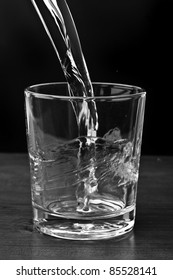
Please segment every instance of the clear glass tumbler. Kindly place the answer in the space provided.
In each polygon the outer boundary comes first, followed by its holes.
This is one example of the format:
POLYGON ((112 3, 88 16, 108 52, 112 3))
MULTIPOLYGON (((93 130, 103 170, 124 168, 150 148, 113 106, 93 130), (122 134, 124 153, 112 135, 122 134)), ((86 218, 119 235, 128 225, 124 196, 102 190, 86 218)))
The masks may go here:
POLYGON ((29 158, 30 162, 31 185, 34 227, 41 232, 55 237, 79 240, 87 240, 106 239, 122 235, 132 230, 135 221, 137 186, 138 181, 143 124, 146 92, 141 88, 127 85, 106 83, 93 83, 95 97, 70 97, 67 83, 50 83, 31 86, 25 90, 26 120, 29 158), (92 131, 92 124, 89 131, 86 124, 92 123, 92 117, 87 122, 87 116, 91 116, 91 108, 95 108, 95 114, 97 121, 97 131, 92 131))

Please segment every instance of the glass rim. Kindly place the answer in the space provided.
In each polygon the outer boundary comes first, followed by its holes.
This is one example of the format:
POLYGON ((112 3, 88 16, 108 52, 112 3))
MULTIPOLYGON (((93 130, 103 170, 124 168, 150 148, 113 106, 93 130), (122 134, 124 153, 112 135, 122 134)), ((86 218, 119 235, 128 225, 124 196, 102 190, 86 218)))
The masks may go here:
POLYGON ((118 100, 119 99, 133 98, 143 96, 147 95, 146 94, 146 90, 139 86, 137 86, 126 84, 121 83, 105 82, 92 82, 92 85, 105 86, 111 86, 130 89, 133 90, 133 89, 138 91, 137 92, 129 94, 119 94, 104 96, 86 96, 88 97, 76 96, 58 95, 48 93, 34 92, 32 89, 40 87, 50 86, 57 85, 67 86, 67 82, 47 82, 43 83, 34 84, 25 88, 24 91, 25 96, 29 95, 28 94, 35 97, 45 99, 63 99, 70 100, 68 99, 79 100, 84 100, 96 99, 98 100, 103 98, 107 100, 112 99, 118 100))

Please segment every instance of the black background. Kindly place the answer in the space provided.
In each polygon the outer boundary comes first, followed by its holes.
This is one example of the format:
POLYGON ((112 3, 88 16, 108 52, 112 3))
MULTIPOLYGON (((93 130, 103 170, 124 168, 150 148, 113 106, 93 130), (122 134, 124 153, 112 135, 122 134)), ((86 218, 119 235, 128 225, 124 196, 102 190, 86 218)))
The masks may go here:
MULTIPOLYGON (((172 30, 171 26, 172 8, 170 1, 152 0, 67 0, 75 21, 92 81, 115 82, 137 85, 146 89, 147 93, 142 153, 146 154, 169 155, 173 154, 172 141, 173 120, 172 91, 171 81, 172 79, 171 44, 172 30)), ((41 23, 32 5, 30 0, 0 0, 0 7, 0 152, 21 152, 26 151, 24 100, 23 92, 25 87, 35 83, 65 80, 57 58, 41 23)))

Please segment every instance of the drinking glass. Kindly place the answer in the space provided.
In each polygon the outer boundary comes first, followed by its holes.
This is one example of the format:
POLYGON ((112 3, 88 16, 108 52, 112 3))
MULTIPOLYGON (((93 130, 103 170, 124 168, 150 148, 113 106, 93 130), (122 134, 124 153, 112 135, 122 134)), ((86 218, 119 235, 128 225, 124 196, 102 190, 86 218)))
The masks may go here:
MULTIPOLYGON (((69 96, 68 83, 49 83, 30 86, 25 91, 26 122, 27 132, 28 151, 30 164, 32 203, 33 211, 33 223, 35 228, 42 233, 61 238, 79 240, 89 240, 106 239, 119 236, 127 233, 133 229, 135 220, 137 189, 139 171, 144 114, 146 93, 142 88, 135 86, 111 83, 93 83, 94 97, 69 96), (87 125, 87 116, 91 116, 91 108, 95 108, 95 117, 97 121, 97 130, 88 132, 87 125)), ((88 123, 93 121, 90 117, 88 123)))

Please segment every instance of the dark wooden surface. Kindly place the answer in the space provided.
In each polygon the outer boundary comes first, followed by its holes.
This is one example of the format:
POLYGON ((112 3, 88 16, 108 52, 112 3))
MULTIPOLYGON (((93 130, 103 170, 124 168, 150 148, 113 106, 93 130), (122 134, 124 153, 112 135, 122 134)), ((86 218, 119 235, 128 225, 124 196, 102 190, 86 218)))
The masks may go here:
POLYGON ((102 241, 72 241, 53 238, 33 231, 32 226, 32 213, 30 193, 29 167, 27 154, 0 154, 0 259, 55 259, 59 260, 72 259, 87 259, 113 259, 111 260, 120 259, 137 259, 173 259, 173 157, 141 157, 140 179, 138 187, 137 206, 137 214, 135 227, 133 231, 122 239, 113 239, 102 241))

